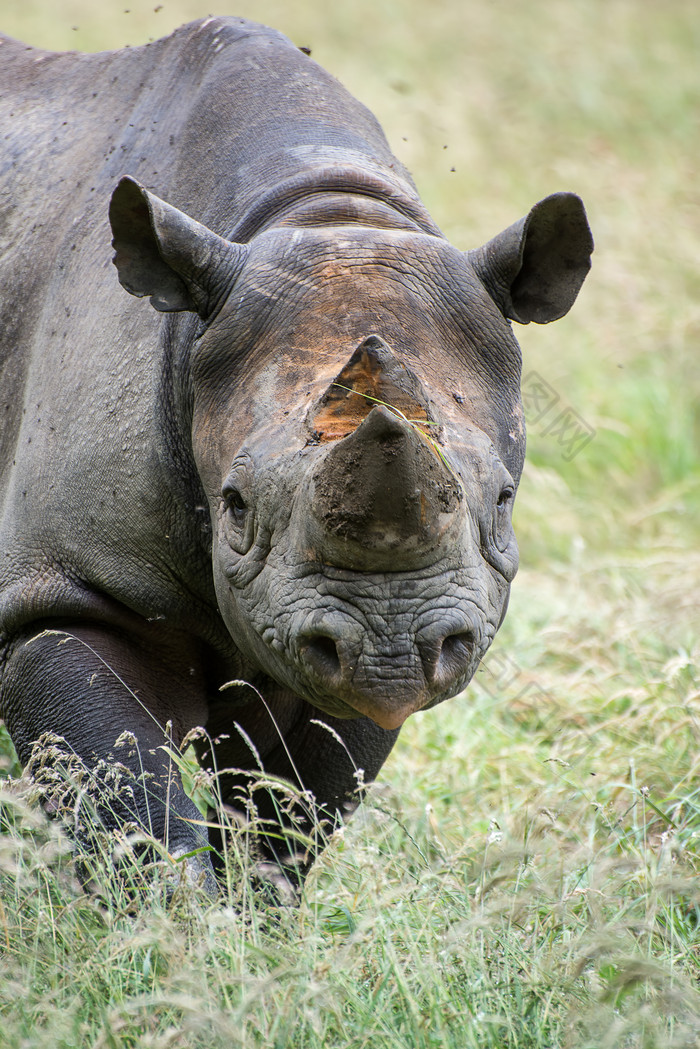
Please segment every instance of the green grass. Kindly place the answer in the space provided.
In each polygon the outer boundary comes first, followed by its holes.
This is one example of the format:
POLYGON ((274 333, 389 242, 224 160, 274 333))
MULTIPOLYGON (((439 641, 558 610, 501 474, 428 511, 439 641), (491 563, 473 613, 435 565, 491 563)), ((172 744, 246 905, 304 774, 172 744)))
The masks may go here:
MULTIPOLYGON (((528 462, 518 497, 516 525, 523 557, 509 615, 484 669, 464 696, 410 721, 364 811, 333 840, 308 882, 300 909, 276 909, 254 898, 244 851, 231 858, 229 899, 214 907, 183 886, 167 903, 168 867, 134 874, 131 892, 98 853, 91 892, 79 890, 66 840, 14 786, 2 800, 5 832, 0 839, 0 1042, 6 1047, 304 1047, 460 1047, 674 1049, 700 1043, 700 836, 700 298, 699 95, 700 20, 693 0, 653 4, 644 0, 436 0, 364 0, 342 5, 259 0, 228 8, 287 31, 376 112, 437 221, 454 242, 467 249, 488 239, 552 190, 573 188, 586 201, 597 244, 594 268, 570 317, 550 327, 518 329, 527 373, 536 372, 558 396, 556 411, 573 410, 596 435, 573 458, 565 457, 547 418, 530 424, 528 462)), ((139 43, 211 8, 184 0, 92 4, 29 0, 4 16, 4 30, 42 46, 97 48, 139 43)), ((0 752, 11 762, 11 747, 0 737, 0 752)))

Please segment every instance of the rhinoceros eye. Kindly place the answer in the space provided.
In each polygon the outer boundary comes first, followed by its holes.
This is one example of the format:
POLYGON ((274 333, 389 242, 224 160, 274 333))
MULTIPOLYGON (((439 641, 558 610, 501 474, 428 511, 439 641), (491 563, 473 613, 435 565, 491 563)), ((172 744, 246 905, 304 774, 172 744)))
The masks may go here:
POLYGON ((232 549, 237 553, 243 555, 249 550, 253 542, 255 530, 254 521, 254 513, 238 487, 230 481, 225 481, 222 490, 222 499, 224 511, 223 523, 225 536, 232 549))
POLYGON ((499 553, 505 553, 514 538, 511 523, 511 512, 515 491, 514 486, 506 483, 501 489, 496 502, 491 535, 494 546, 499 553))
POLYGON ((514 488, 507 486, 501 490, 496 505, 499 510, 504 510, 514 495, 514 488))
POLYGON ((239 490, 231 485, 226 485, 222 492, 223 499, 227 508, 236 522, 243 523, 248 509, 246 504, 239 490))
POLYGON ((240 452, 236 457, 227 476, 222 479, 220 510, 221 517, 222 535, 237 554, 243 555, 248 552, 255 539, 255 476, 251 458, 246 452, 240 452))

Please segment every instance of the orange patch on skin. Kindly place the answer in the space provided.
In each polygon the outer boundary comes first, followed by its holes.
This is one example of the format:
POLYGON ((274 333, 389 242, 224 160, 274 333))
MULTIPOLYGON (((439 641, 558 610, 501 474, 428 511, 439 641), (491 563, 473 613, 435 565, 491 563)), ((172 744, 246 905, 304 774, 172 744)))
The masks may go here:
POLYGON ((388 377, 375 356, 367 352, 363 352, 347 365, 336 378, 322 399, 320 404, 308 422, 322 443, 338 440, 355 431, 378 401, 395 409, 411 421, 428 423, 426 409, 388 377))

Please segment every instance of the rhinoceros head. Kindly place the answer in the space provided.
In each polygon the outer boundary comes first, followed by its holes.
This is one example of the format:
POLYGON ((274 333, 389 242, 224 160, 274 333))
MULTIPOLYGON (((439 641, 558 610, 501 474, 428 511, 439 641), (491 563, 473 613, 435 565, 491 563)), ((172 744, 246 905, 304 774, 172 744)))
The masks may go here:
POLYGON ((359 224, 268 228, 247 244, 230 243, 126 178, 115 192, 111 213, 120 280, 132 294, 149 296, 158 311, 190 311, 201 319, 186 366, 194 457, 211 509, 214 538, 212 556, 216 598, 231 635, 246 659, 328 714, 344 717, 368 716, 384 728, 395 729, 412 713, 454 695, 469 682, 503 619, 518 557, 510 516, 524 457, 524 427, 519 393, 520 355, 508 318, 546 322, 567 313, 589 268, 592 243, 581 202, 571 194, 558 194, 536 205, 528 216, 484 247, 467 255, 406 221, 393 228, 369 228, 359 224))

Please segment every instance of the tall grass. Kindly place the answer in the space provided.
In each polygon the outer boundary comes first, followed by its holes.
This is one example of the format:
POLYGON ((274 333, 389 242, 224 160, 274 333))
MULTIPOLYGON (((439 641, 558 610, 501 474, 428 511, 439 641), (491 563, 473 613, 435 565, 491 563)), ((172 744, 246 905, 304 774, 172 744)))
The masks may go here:
POLYGON ((395 784, 381 785, 350 828, 336 834, 315 870, 298 909, 256 902, 246 853, 234 849, 229 859, 234 898, 212 904, 165 864, 124 876, 113 866, 111 842, 92 854, 88 893, 76 883, 70 848, 55 822, 50 824, 14 790, 4 793, 0 862, 2 969, 0 1005, 6 1017, 4 1045, 207 1046, 426 1046, 696 1045, 698 1032, 698 792, 691 783, 697 767, 697 725, 687 705, 700 683, 688 661, 666 664, 645 696, 614 695, 601 705, 595 687, 581 688, 575 712, 507 695, 494 714, 489 694, 479 688, 468 716, 445 722, 395 784), (659 686, 668 687, 674 699, 666 715, 649 718, 659 686), (451 774, 435 775, 446 752, 451 753, 451 774), (674 754, 675 775, 664 759, 674 754))
MULTIPOLYGON (((570 317, 550 327, 518 329, 526 375, 535 371, 595 435, 569 458, 544 420, 531 422, 527 466, 518 496, 517 519, 523 566, 514 586, 510 613, 485 667, 464 696, 411 721, 361 814, 332 840, 294 910, 255 896, 251 864, 243 847, 229 855, 229 894, 215 906, 185 882, 172 890, 175 870, 167 857, 125 887, 109 842, 92 854, 89 892, 77 884, 72 846, 13 783, 3 794, 0 845, 0 1045, 14 1047, 347 1046, 358 1047, 691 1047, 700 1043, 698 854, 700 730, 700 469, 699 144, 700 80, 697 75, 700 23, 692 0, 548 0, 483 2, 362 0, 350 5, 245 0, 229 10, 277 26, 305 46, 376 112, 441 227, 465 249, 483 242, 556 188, 582 193, 598 243, 592 272, 570 317)), ((4 16, 4 29, 41 46, 98 48, 137 43, 210 10, 190 0, 99 5, 29 0, 4 16)))

